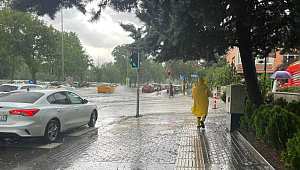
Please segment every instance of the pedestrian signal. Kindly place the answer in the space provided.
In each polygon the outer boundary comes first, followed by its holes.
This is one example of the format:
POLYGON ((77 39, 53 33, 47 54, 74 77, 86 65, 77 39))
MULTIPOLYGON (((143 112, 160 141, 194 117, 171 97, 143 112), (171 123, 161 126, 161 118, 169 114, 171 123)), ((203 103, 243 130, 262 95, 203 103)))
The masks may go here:
POLYGON ((139 58, 138 53, 132 53, 131 58, 131 68, 134 69, 138 69, 139 67, 139 58))

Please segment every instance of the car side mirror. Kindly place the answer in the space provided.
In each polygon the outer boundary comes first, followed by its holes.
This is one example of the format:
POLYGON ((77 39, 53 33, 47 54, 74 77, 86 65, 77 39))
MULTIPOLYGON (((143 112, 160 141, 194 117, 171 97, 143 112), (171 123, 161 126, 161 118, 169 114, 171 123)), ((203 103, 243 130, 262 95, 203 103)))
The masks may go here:
POLYGON ((83 99, 82 103, 84 104, 88 103, 88 100, 84 99, 83 99))

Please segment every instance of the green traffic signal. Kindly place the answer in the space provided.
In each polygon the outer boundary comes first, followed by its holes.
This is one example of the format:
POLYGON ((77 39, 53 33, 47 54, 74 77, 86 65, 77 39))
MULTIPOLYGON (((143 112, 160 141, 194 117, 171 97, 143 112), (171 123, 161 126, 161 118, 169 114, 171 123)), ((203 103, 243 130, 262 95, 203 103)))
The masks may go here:
POLYGON ((134 69, 138 69, 139 67, 139 58, 138 53, 132 53, 130 57, 131 59, 131 68, 134 69))

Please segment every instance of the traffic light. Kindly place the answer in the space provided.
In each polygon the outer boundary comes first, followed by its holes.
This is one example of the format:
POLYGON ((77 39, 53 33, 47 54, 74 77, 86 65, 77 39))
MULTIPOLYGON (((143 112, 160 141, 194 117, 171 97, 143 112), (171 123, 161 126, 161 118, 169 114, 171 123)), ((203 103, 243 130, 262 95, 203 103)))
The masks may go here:
POLYGON ((138 53, 132 53, 131 58, 131 68, 134 69, 139 69, 139 58, 138 53))

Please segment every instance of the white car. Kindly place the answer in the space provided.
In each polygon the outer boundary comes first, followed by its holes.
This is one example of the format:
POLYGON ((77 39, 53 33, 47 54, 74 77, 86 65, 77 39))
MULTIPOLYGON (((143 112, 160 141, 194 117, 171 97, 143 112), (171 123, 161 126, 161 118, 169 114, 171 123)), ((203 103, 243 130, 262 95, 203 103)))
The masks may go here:
POLYGON ((59 88, 69 90, 73 90, 76 88, 71 85, 67 83, 65 83, 60 85, 56 88, 59 88))
POLYGON ((76 88, 67 83, 62 83, 64 84, 56 82, 52 82, 49 87, 49 88, 60 89, 73 90, 76 88))
POLYGON ((50 87, 50 82, 38 82, 37 85, 38 85, 44 89, 46 89, 50 87))
POLYGON ((34 89, 39 90, 43 89, 39 86, 34 84, 3 84, 1 85, 0 86, 0 96, 6 93, 11 92, 18 91, 22 91, 22 90, 24 91, 28 89, 32 89, 30 90, 34 89))
POLYGON ((54 142, 58 137, 59 133, 71 128, 88 124, 89 127, 94 127, 97 120, 98 114, 96 105, 88 103, 88 101, 82 98, 73 92, 64 90, 51 89, 53 90, 41 90, 19 91, 5 94, 0 97, 0 135, 14 134, 23 137, 34 137, 43 136, 46 142, 49 143, 54 142))
POLYGON ((26 83, 22 80, 15 80, 8 82, 8 84, 24 84, 26 83))

